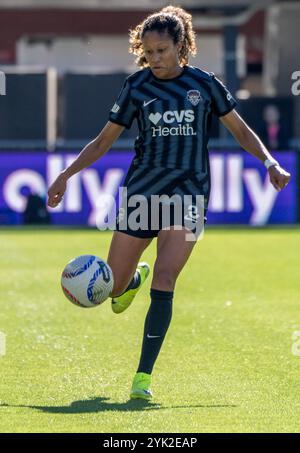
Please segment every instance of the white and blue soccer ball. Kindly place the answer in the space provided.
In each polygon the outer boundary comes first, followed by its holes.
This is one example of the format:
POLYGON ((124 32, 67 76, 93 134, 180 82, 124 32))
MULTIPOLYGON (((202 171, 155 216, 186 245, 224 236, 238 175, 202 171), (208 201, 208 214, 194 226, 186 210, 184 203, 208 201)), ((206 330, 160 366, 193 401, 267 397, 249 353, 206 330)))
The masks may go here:
POLYGON ((103 303, 109 296, 113 288, 113 284, 114 282, 112 270, 106 262, 100 258, 94 255, 81 255, 70 261, 66 266, 62 273, 61 280, 62 289, 66 297, 74 304, 81 307, 88 308, 97 306, 103 303))

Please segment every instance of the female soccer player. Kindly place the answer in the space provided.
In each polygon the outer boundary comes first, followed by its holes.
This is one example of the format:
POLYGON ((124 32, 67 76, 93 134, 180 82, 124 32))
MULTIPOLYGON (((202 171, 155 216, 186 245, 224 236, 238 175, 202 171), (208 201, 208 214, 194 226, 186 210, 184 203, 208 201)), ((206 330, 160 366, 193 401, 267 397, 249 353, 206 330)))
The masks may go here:
POLYGON ((256 157, 267 167, 272 185, 279 191, 288 183, 290 176, 274 159, 257 136, 248 126, 235 110, 236 102, 224 85, 212 74, 188 65, 189 56, 196 53, 195 38, 190 14, 178 7, 169 6, 151 15, 130 32, 130 51, 137 56, 137 65, 142 69, 127 77, 119 96, 109 115, 109 120, 99 135, 82 150, 75 162, 62 172, 49 189, 49 207, 57 207, 65 192, 68 179, 103 156, 125 128, 130 128, 134 118, 138 121, 139 135, 135 143, 136 154, 125 180, 128 198, 142 195, 148 202, 152 195, 180 196, 181 201, 188 194, 192 199, 185 214, 178 218, 170 215, 169 228, 164 226, 161 219, 153 226, 151 221, 157 214, 148 204, 144 212, 150 215, 146 227, 137 229, 128 222, 123 229, 121 224, 130 219, 130 208, 119 210, 118 225, 113 235, 107 260, 112 269, 114 277, 114 287, 111 294, 113 312, 120 313, 129 306, 149 273, 149 266, 145 263, 139 263, 140 257, 153 238, 157 236, 157 255, 154 267, 150 294, 151 304, 145 321, 143 342, 140 361, 131 389, 131 398, 151 399, 152 395, 150 388, 151 373, 171 321, 173 294, 177 278, 188 259, 196 242, 187 240, 187 231, 193 231, 193 226, 201 211, 195 201, 197 194, 203 197, 202 221, 206 213, 210 190, 210 175, 207 145, 211 115, 216 114, 243 148, 256 157), (184 226, 180 230, 174 226, 184 226), (185 221, 190 222, 187 227, 185 221))

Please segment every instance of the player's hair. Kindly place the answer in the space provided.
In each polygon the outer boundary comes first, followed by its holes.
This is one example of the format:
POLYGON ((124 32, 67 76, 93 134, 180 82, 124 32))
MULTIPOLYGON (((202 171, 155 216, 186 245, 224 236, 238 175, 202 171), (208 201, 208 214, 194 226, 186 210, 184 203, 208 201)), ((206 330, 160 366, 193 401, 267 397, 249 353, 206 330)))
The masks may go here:
POLYGON ((147 31, 156 31, 160 33, 168 33, 173 40, 174 44, 180 42, 182 46, 179 52, 179 61, 182 66, 188 63, 190 55, 195 55, 197 51, 195 40, 195 33, 193 29, 191 14, 179 7, 171 6, 166 6, 158 12, 150 15, 133 29, 129 29, 129 40, 130 44, 129 51, 138 57, 135 61, 138 66, 144 68, 149 66, 143 51, 142 39, 147 31))

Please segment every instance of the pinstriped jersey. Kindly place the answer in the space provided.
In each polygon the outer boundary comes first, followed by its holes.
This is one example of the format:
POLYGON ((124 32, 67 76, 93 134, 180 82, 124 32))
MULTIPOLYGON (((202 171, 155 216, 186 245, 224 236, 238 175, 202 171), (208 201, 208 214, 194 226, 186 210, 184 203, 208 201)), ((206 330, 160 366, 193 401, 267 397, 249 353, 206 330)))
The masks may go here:
POLYGON ((236 101, 226 87, 211 73, 203 71, 198 68, 187 65, 183 67, 182 74, 172 79, 160 79, 154 76, 150 68, 143 69, 127 77, 118 98, 109 115, 110 121, 130 128, 134 119, 138 121, 139 134, 135 142, 135 148, 136 154, 134 163, 140 166, 187 170, 209 176, 209 165, 207 148, 212 114, 222 116, 231 111, 236 105, 236 101))

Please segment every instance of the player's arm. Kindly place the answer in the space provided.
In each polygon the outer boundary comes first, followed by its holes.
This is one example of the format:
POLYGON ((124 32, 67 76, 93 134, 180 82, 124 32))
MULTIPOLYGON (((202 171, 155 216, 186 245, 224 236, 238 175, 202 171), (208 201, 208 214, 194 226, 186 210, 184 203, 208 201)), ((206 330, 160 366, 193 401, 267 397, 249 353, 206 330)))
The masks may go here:
POLYGON ((56 207, 60 202, 65 192, 67 181, 70 177, 87 167, 96 161, 106 153, 110 149, 112 145, 118 138, 125 128, 118 124, 109 121, 96 138, 86 145, 72 164, 61 173, 50 187, 48 191, 48 205, 51 207, 56 207))
POLYGON ((255 133, 246 123, 234 109, 231 112, 219 118, 223 124, 232 134, 241 146, 245 150, 256 157, 263 163, 267 160, 274 161, 274 164, 269 167, 268 170, 271 182, 275 189, 279 191, 287 185, 290 179, 291 175, 278 164, 255 133))

